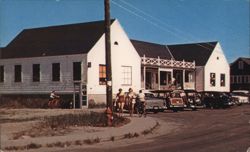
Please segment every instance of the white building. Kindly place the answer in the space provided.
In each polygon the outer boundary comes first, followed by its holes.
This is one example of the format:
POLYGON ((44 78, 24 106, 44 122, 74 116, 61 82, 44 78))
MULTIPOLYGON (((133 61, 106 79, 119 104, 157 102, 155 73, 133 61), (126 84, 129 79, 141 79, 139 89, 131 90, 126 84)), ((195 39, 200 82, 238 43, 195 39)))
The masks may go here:
POLYGON ((131 41, 137 50, 142 59, 142 79, 142 88, 149 89, 157 89, 161 90, 168 89, 173 85, 177 88, 184 89, 194 89, 198 91, 210 91, 229 92, 230 88, 230 76, 229 74, 230 70, 229 65, 225 57, 219 42, 211 42, 197 43, 187 44, 165 45, 158 44, 146 42, 135 40, 131 40, 131 41))
MULTIPOLYGON (((60 94, 76 101, 81 101, 75 106, 88 106, 90 99, 96 103, 105 103, 106 85, 105 48, 105 42, 104 21, 93 22, 37 28, 24 30, 5 47, 0 49, 0 95, 19 97, 25 95, 25 100, 29 96, 42 99, 48 101, 49 93, 53 90, 60 94)), ((218 42, 170 45, 164 45, 134 40, 130 40, 118 21, 119 20, 111 20, 111 51, 112 73, 112 83, 113 94, 117 93, 118 89, 121 88, 126 91, 132 87, 137 93, 139 89, 156 90, 164 90, 172 88, 191 89, 195 89, 199 91, 229 91, 229 66, 218 42)))
MULTIPOLYGON (((72 95, 76 91, 75 98, 79 98, 78 95, 79 91, 87 95, 83 100, 82 106, 87 106, 89 100, 93 100, 97 103, 101 102, 105 102, 106 87, 105 82, 105 45, 104 22, 101 21, 87 23, 56 26, 23 30, 9 45, 2 49, 2 56, 0 61, 2 80, 0 83, 0 94, 4 95, 13 94, 19 95, 20 94, 32 95, 37 94, 45 94, 49 97, 49 93, 53 90, 61 94, 68 94, 72 95)), ((112 68, 113 92, 116 93, 120 87, 126 91, 131 87, 137 92, 141 87, 140 74, 141 63, 140 58, 118 21, 119 20, 111 20, 111 40, 112 68)))

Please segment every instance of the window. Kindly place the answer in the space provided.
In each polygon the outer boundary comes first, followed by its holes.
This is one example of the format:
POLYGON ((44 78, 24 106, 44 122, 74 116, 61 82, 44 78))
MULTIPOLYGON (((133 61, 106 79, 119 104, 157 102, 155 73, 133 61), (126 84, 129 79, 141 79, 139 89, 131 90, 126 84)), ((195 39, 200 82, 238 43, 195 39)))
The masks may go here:
POLYGON ((160 85, 165 85, 173 83, 171 81, 171 72, 161 71, 160 72, 160 85))
POLYGON ((245 81, 245 76, 243 75, 242 74, 241 79, 241 80, 244 85, 245 81))
POLYGON ((17 82, 21 82, 22 76, 22 69, 21 65, 15 65, 14 70, 15 76, 14 77, 14 81, 17 82))
POLYGON ((239 61, 238 64, 238 69, 244 69, 244 65, 243 61, 239 61))
POLYGON ((234 83, 237 84, 237 76, 234 76, 234 83))
POLYGON ((246 84, 249 83, 250 79, 249 81, 249 76, 247 74, 245 77, 245 82, 246 84))
POLYGON ((52 66, 52 81, 60 81, 60 63, 53 63, 52 66))
POLYGON ((99 68, 99 84, 102 85, 106 85, 106 65, 101 65, 100 63, 99 68))
POLYGON ((73 62, 73 80, 76 81, 80 81, 81 79, 81 70, 82 72, 81 67, 81 62, 73 62))
POLYGON ((215 82, 216 78, 215 80, 216 76, 215 73, 210 73, 210 86, 215 86, 216 80, 215 82))
POLYGON ((194 72, 190 71, 185 71, 185 82, 194 82, 194 72))
POLYGON ((122 84, 125 85, 132 85, 132 67, 130 66, 122 66, 122 84))
POLYGON ((33 82, 39 82, 40 80, 40 64, 33 64, 33 82))
POLYGON ((241 82, 241 76, 237 76, 237 80, 238 78, 237 83, 240 84, 241 82))
POLYGON ((220 77, 220 86, 225 86, 225 74, 221 74, 220 77))
POLYGON ((0 66, 0 82, 4 82, 4 66, 0 66))
POLYGON ((230 83, 233 84, 234 82, 234 76, 230 76, 230 83))

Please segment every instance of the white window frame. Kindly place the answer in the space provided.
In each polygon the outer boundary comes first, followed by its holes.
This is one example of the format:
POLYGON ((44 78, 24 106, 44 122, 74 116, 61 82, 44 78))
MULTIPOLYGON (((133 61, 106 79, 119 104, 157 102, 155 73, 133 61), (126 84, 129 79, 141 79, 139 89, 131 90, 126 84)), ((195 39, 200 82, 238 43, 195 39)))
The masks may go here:
POLYGON ((221 87, 225 87, 226 85, 226 81, 225 83, 226 79, 226 74, 225 73, 221 73, 220 76, 220 85, 221 87), (222 82, 221 83, 222 79, 222 75, 224 75, 224 83, 223 81, 224 85, 221 84, 222 82))
POLYGON ((133 85, 132 84, 132 66, 122 66, 122 85, 129 86, 133 85))

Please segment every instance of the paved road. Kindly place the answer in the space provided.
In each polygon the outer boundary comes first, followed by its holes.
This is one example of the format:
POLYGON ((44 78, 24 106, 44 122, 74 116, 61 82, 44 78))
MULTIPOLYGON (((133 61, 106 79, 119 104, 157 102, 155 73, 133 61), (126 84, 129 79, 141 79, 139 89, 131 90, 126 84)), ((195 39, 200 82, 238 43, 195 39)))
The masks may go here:
POLYGON ((151 139, 149 143, 134 144, 128 146, 120 147, 113 149, 106 149, 94 148, 82 150, 80 149, 73 150, 77 152, 83 151, 100 152, 106 151, 121 152, 157 152, 247 152, 248 147, 250 147, 250 105, 246 105, 238 107, 234 107, 230 109, 220 110, 201 110, 194 112, 190 111, 186 111, 175 113, 171 112, 167 112, 155 114, 150 114, 150 116, 159 118, 164 121, 169 122, 176 122, 180 124, 180 130, 166 135, 161 136, 151 139))

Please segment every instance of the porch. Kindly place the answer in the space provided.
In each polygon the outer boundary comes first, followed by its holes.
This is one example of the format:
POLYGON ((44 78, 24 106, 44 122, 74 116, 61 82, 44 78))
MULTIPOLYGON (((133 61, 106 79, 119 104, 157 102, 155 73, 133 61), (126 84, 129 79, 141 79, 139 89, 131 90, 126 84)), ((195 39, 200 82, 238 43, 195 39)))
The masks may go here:
POLYGON ((178 89, 195 89, 195 62, 178 61, 171 59, 171 60, 156 58, 151 58, 143 56, 141 59, 141 66, 142 64, 141 75, 142 84, 141 88, 148 90, 159 90, 178 89))

